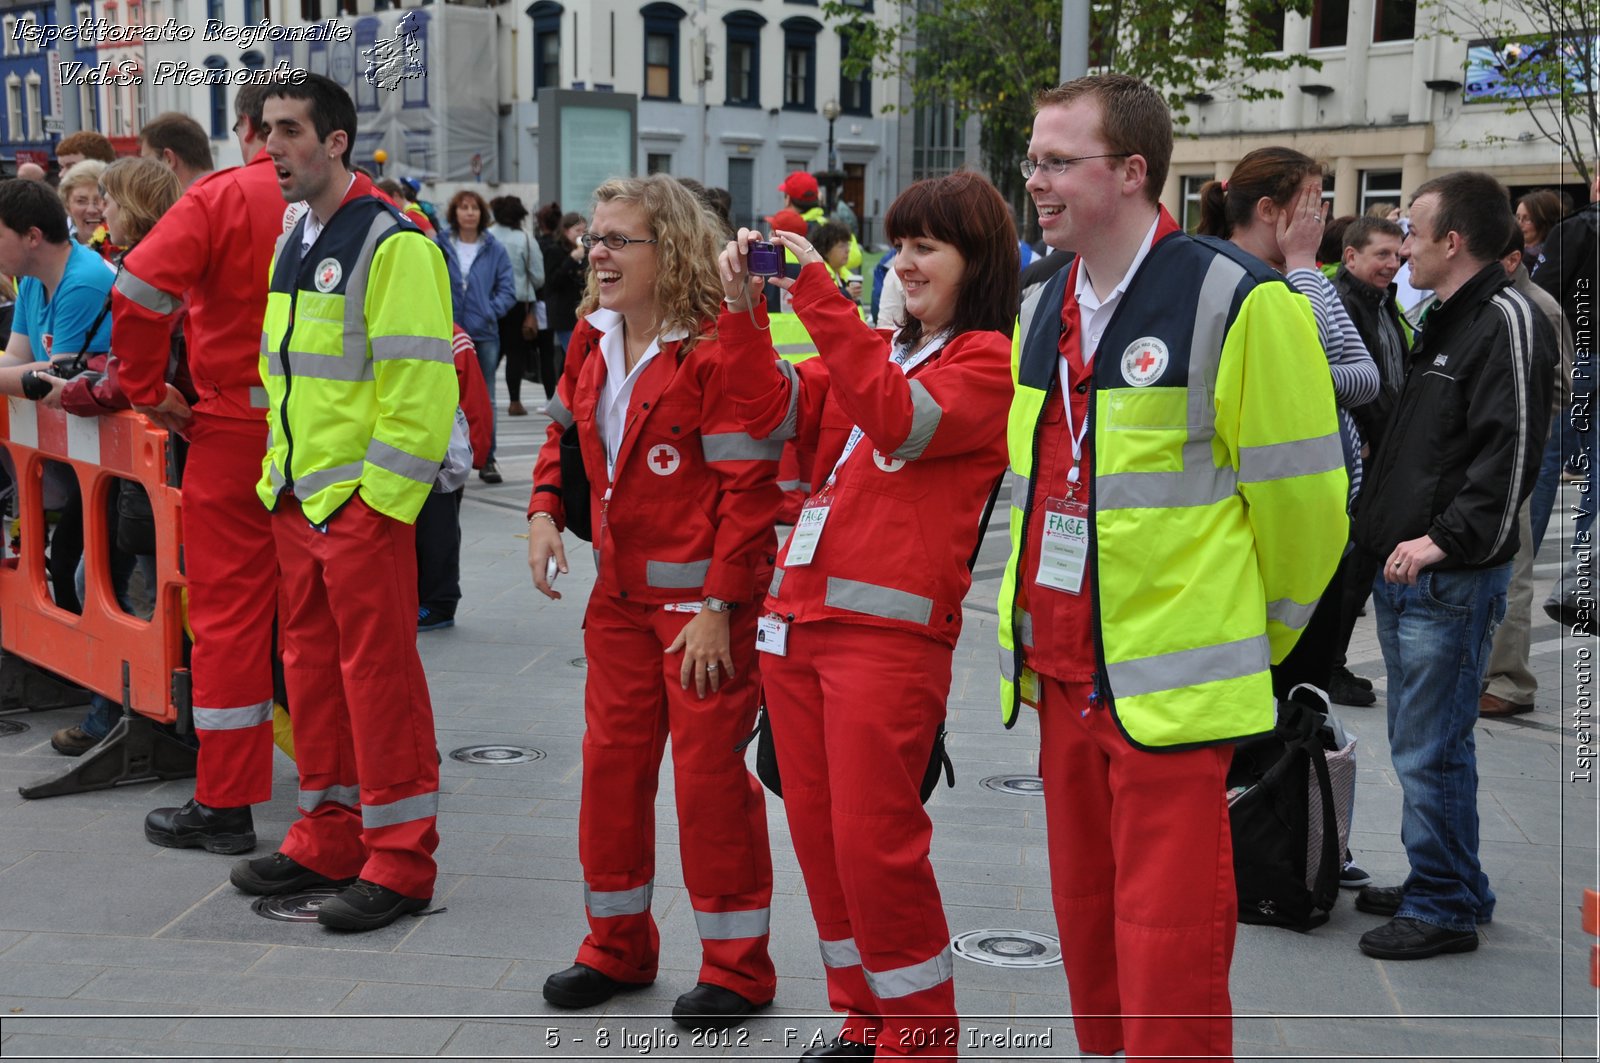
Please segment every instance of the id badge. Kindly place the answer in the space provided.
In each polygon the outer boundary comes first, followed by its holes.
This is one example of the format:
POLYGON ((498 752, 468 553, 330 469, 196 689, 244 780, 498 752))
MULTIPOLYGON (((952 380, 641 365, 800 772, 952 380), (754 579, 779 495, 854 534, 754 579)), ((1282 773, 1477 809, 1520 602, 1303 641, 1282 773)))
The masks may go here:
POLYGON ((778 615, 769 613, 758 620, 756 639, 756 650, 784 658, 787 653, 787 638, 790 624, 778 615))
POLYGON ((783 567, 790 568, 811 564, 831 506, 826 502, 814 500, 802 509, 790 537, 783 567))
POLYGON ((1036 582, 1040 586, 1073 594, 1081 593, 1089 546, 1089 511, 1085 503, 1049 497, 1046 502, 1041 550, 1036 582))

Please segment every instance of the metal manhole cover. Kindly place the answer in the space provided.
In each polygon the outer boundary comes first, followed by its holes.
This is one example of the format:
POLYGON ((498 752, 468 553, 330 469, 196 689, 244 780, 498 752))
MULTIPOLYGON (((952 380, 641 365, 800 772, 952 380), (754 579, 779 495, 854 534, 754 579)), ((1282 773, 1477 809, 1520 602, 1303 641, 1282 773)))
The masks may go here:
POLYGON ((1042 968, 1057 965, 1063 961, 1058 939, 1049 935, 1028 931, 1004 929, 987 929, 968 932, 954 937, 951 943, 952 950, 959 956, 984 965, 1012 968, 1042 968))
POLYGON ((1042 778, 1035 775, 1005 775, 988 777, 982 780, 981 785, 990 790, 1014 796, 1040 796, 1043 792, 1042 778))
POLYGON ((21 733, 29 730, 29 725, 20 721, 6 720, 0 720, 0 737, 4 737, 21 733))
POLYGON ((252 910, 262 917, 278 921, 301 922, 316 922, 318 910, 324 901, 336 895, 338 890, 323 888, 259 898, 252 903, 252 910))
POLYGON ((525 763, 541 759, 545 756, 544 752, 536 748, 504 745, 475 745, 454 750, 450 753, 451 759, 470 764, 512 764, 525 763))
POLYGON ((587 668, 587 660, 586 656, 581 656, 569 660, 569 665, 576 668, 587 668))

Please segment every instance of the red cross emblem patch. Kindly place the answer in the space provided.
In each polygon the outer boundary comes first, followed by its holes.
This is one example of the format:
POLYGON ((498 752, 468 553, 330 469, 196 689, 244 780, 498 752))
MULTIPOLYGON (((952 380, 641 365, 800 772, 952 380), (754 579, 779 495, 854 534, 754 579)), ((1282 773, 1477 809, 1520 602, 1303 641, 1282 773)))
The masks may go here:
POLYGON ((338 285, 342 277, 342 268, 337 260, 331 257, 325 259, 317 266, 315 274, 315 284, 318 291, 325 293, 330 292, 338 285))
POLYGON ((647 457, 647 465, 651 471, 660 476, 670 475, 678 469, 681 463, 680 455, 677 449, 668 444, 662 444, 652 448, 647 457))
POLYGON ((1129 384, 1136 387, 1147 387, 1162 375, 1169 363, 1170 359, 1167 346, 1160 339, 1153 337, 1144 337, 1134 341, 1124 351, 1120 364, 1122 375, 1129 384))
POLYGON ((905 465, 907 461, 891 456, 886 456, 874 449, 872 456, 875 464, 884 473, 892 473, 897 471, 905 465))

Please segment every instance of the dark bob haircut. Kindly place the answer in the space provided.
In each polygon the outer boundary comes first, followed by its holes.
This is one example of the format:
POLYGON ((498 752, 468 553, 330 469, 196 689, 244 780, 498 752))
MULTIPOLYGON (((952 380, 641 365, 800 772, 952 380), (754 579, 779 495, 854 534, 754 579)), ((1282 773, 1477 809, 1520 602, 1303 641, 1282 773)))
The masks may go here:
MULTIPOLYGON (((1017 231, 1007 205, 992 184, 977 172, 960 171, 943 177, 922 180, 908 187, 891 205, 885 218, 885 232, 893 243, 923 235, 953 245, 965 259, 965 266, 950 323, 955 336, 970 331, 996 331, 1011 335, 1019 306, 1019 251, 1017 231)), ((914 347, 922 340, 922 323, 909 315, 901 339, 914 347)))

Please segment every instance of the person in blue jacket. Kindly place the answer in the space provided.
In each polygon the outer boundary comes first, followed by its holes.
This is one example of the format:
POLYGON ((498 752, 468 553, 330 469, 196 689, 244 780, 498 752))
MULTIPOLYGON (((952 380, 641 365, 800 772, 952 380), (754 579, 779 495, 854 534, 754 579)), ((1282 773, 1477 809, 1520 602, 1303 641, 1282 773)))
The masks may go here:
MULTIPOLYGON (((496 430, 498 421, 494 379, 501 353, 498 321, 515 303, 515 284, 509 256, 503 245, 485 228, 491 214, 487 202, 476 192, 466 188, 453 195, 446 212, 450 235, 441 239, 452 284, 454 322, 462 327, 473 341, 487 386, 496 430)), ((489 484, 501 483, 503 478, 494 462, 496 431, 492 433, 488 459, 479 471, 479 478, 489 484)))

